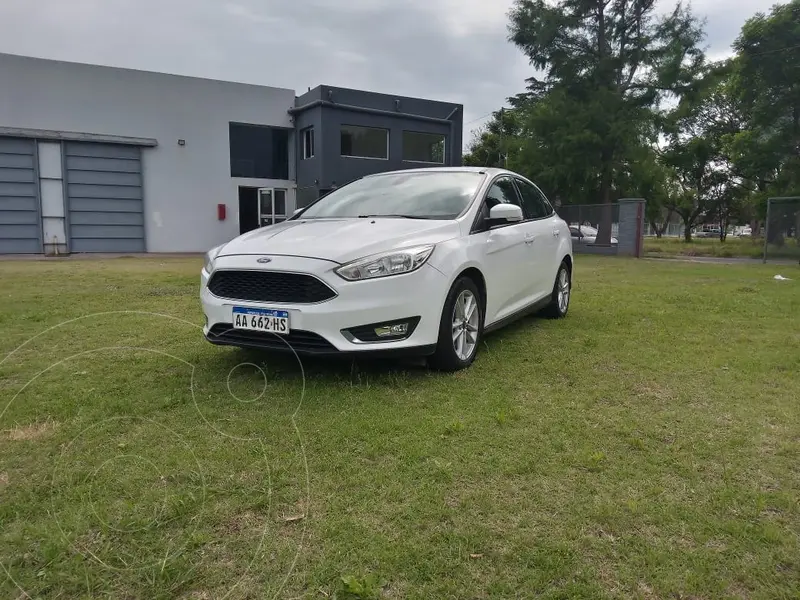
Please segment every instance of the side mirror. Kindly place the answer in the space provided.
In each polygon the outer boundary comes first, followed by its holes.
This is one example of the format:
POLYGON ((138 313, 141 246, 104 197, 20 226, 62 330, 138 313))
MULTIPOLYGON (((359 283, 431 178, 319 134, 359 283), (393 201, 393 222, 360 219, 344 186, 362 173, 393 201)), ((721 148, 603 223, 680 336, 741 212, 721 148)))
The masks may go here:
POLYGON ((522 208, 514 204, 502 203, 504 204, 498 204, 492 207, 489 212, 489 220, 491 224, 499 224, 515 222, 519 222, 523 220, 522 208))

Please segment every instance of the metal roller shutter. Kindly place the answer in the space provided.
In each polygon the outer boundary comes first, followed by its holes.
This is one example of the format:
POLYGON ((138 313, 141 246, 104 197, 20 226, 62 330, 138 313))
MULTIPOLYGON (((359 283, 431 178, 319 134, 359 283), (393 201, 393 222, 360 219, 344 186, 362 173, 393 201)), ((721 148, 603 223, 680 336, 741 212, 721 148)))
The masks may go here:
POLYGON ((39 202, 35 155, 35 144, 33 140, 0 137, 0 254, 13 253, 42 253, 40 209, 39 202))
POLYGON ((65 144, 65 153, 70 252, 145 252, 141 161, 141 152, 139 147, 109 144, 71 142, 65 144))

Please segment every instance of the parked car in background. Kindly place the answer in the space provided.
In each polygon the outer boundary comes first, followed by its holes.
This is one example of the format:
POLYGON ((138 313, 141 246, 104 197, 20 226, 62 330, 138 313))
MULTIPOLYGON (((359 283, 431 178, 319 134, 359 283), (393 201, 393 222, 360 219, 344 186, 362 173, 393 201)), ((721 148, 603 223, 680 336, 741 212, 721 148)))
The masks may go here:
MULTIPOLYGON (((592 244, 596 243, 596 239, 598 232, 596 228, 589 226, 585 226, 569 225, 570 232, 573 243, 586 244, 592 244)), ((611 240, 611 244, 614 245, 618 244, 618 239, 612 236, 611 240)))
POLYGON ((206 320, 204 334, 211 343, 313 354, 426 354, 432 367, 453 372, 472 364, 484 333, 540 308, 555 317, 564 317, 568 311, 572 279, 572 244, 567 224, 556 214, 544 194, 532 182, 507 170, 460 167, 407 170, 371 175, 338 188, 285 221, 249 232, 207 252, 201 274, 201 301, 206 320))
POLYGON ((734 234, 738 237, 752 237, 752 228, 749 226, 745 226, 741 228, 734 234))
POLYGON ((707 225, 703 225, 695 231, 695 237, 700 238, 719 238, 721 233, 721 228, 718 226, 705 224, 707 225))

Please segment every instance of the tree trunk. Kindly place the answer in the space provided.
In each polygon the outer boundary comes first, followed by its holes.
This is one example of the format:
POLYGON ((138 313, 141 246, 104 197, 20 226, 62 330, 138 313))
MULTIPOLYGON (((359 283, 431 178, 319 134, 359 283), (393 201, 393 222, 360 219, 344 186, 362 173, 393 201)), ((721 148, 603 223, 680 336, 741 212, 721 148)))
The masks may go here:
POLYGON ((603 206, 602 212, 595 243, 600 244, 610 245, 613 216, 613 208, 611 202, 612 167, 611 163, 612 157, 612 152, 604 148, 602 152, 601 161, 601 168, 600 195, 603 206))
POLYGON ((692 241, 691 231, 691 227, 690 224, 688 220, 684 218, 684 220, 683 218, 685 230, 684 228, 684 240, 687 244, 688 243, 692 241))

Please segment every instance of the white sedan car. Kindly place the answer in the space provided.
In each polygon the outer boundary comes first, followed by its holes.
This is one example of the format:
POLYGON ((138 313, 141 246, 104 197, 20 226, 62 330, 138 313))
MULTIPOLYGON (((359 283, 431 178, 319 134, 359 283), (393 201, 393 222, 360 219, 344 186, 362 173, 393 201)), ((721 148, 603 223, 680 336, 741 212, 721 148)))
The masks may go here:
POLYGON ((465 368, 475 359, 483 334, 528 313, 545 308, 552 317, 565 317, 569 305, 573 265, 571 236, 567 224, 558 217, 542 192, 527 179, 506 170, 459 167, 395 171, 365 177, 335 190, 281 223, 253 230, 207 252, 201 276, 201 299, 206 319, 204 334, 214 344, 292 351, 298 354, 425 354, 433 368, 450 371, 465 368))

